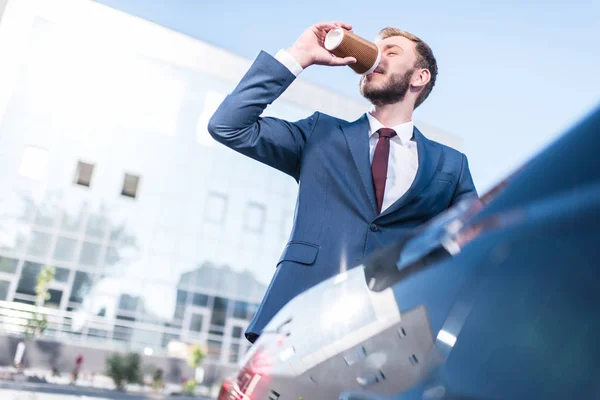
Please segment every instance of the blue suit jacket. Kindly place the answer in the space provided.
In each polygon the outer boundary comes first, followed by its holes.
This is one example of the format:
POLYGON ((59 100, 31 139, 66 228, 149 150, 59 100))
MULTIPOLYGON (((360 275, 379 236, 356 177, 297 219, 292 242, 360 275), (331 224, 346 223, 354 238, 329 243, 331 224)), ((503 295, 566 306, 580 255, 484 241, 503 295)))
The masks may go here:
POLYGON ((462 153, 426 138, 415 127, 414 138, 417 144, 419 165, 415 180, 405 195, 378 216, 370 168, 368 134, 369 125, 366 114, 352 123, 318 112, 303 120, 292 122, 270 117, 261 118, 262 111, 283 93, 296 78, 288 69, 267 53, 261 52, 249 70, 232 93, 228 95, 210 120, 208 128, 213 138, 232 149, 273 167, 293 177, 300 184, 292 232, 264 298, 246 332, 246 337, 252 341, 279 310, 296 295, 343 270, 357 265, 374 251, 400 239, 413 229, 464 198, 477 195, 468 166, 467 159, 462 153))

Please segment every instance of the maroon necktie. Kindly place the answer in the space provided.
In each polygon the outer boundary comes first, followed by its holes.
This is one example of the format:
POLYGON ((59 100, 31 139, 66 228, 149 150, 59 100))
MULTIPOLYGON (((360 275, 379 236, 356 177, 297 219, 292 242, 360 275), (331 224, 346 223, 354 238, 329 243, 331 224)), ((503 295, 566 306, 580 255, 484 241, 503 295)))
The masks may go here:
POLYGON ((397 134, 393 129, 385 128, 378 129, 379 136, 371 166, 373 182, 376 196, 377 206, 377 212, 381 214, 381 210, 384 196, 387 175, 390 144, 390 139, 397 134))

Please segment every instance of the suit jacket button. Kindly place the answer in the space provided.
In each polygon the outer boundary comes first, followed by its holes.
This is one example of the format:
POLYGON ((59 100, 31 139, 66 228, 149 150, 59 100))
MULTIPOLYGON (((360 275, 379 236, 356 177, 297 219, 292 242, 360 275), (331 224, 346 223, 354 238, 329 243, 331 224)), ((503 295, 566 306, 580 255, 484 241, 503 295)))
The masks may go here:
POLYGON ((380 230, 379 229, 378 225, 377 225, 373 223, 373 224, 370 225, 370 229, 372 232, 376 232, 380 230))

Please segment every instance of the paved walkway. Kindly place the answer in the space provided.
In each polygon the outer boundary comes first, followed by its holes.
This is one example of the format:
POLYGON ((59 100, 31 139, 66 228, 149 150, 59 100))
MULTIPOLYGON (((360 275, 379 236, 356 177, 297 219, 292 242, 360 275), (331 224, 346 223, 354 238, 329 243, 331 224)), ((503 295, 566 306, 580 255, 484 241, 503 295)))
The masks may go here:
POLYGON ((194 400, 213 400, 212 398, 200 396, 191 397, 181 396, 174 396, 148 395, 89 388, 74 386, 57 385, 40 383, 12 382, 8 381, 0 381, 0 399, 5 400, 81 400, 85 399, 90 400, 140 400, 163 399, 194 400))
MULTIPOLYGON (((21 391, 4 389, 0 389, 0 397, 4 400, 81 400, 87 397, 84 395, 73 395, 59 394, 43 393, 27 391, 21 391)), ((95 398, 98 400, 109 400, 109 398, 95 398)))

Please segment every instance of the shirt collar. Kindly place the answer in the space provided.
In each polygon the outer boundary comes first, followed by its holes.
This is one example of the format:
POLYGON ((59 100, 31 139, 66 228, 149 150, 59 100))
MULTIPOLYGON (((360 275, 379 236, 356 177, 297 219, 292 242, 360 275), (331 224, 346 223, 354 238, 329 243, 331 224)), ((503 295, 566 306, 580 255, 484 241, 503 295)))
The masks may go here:
MULTIPOLYGON (((396 132, 397 136, 400 140, 403 145, 410 141, 413 137, 414 124, 412 120, 411 121, 397 125, 391 128, 396 132)), ((370 137, 380 129, 385 127, 384 125, 369 113, 366 113, 369 123, 370 127, 369 136, 370 137)))

